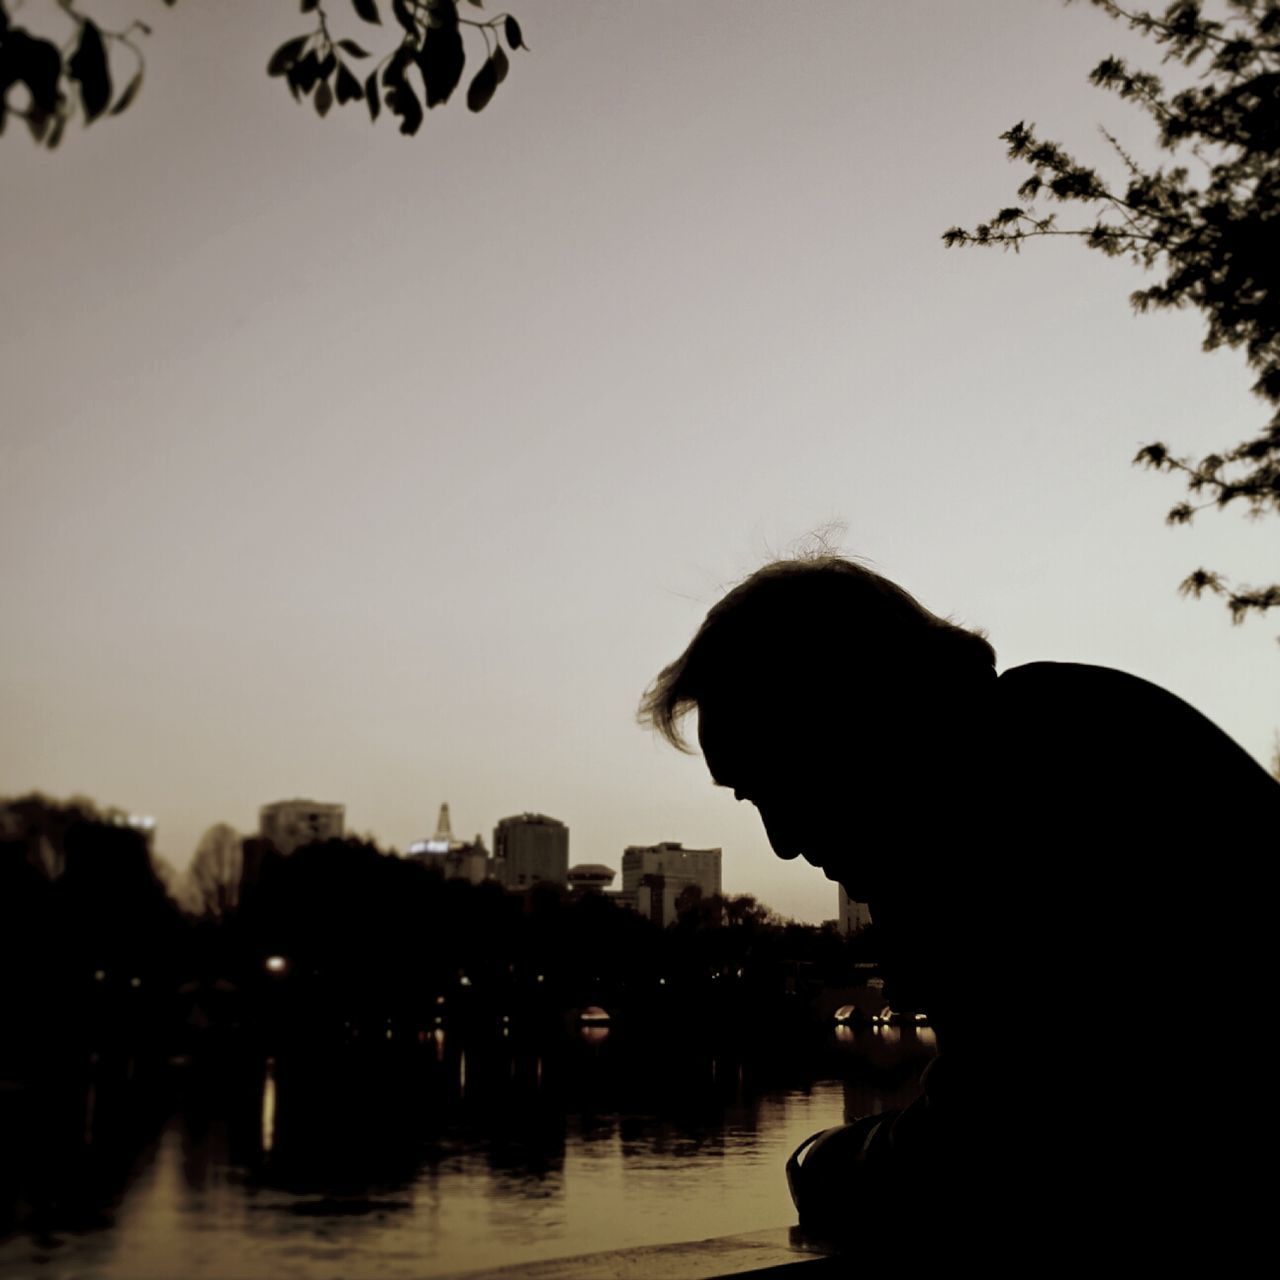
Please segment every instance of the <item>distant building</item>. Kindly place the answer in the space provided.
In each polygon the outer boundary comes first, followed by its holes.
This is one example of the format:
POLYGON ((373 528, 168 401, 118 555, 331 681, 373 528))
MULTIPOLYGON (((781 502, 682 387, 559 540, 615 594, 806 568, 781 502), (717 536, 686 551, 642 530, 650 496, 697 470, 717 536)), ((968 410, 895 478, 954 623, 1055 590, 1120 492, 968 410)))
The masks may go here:
POLYGON ((477 834, 472 842, 460 840, 453 835, 448 802, 441 804, 434 833, 430 837, 410 844, 406 857, 438 870, 445 879, 464 879, 474 884, 479 884, 491 876, 492 862, 481 835, 477 834))
POLYGON ((520 890, 542 882, 565 886, 568 881, 568 859, 569 833, 566 824, 542 814, 525 813, 500 819, 494 831, 495 876, 510 890, 520 890))
POLYGON ((721 894, 722 849, 718 848, 694 850, 684 848, 680 842, 663 842, 653 846, 629 846, 623 854, 621 898, 628 906, 662 926, 674 922, 677 916, 677 904, 682 893, 690 887, 696 887, 704 898, 721 894))
POLYGON ((313 842, 344 838, 345 805, 327 804, 304 799, 296 799, 276 802, 262 806, 260 810, 260 836, 282 854, 290 854, 300 847, 313 842))
POLYGON ((568 870, 568 883, 571 890, 579 894, 591 892, 602 893, 608 891, 617 875, 612 868, 599 864, 577 864, 568 870))
POLYGON ((871 923, 871 917, 867 903, 851 899, 843 887, 838 886, 838 927, 840 932, 846 936, 859 933, 871 923))

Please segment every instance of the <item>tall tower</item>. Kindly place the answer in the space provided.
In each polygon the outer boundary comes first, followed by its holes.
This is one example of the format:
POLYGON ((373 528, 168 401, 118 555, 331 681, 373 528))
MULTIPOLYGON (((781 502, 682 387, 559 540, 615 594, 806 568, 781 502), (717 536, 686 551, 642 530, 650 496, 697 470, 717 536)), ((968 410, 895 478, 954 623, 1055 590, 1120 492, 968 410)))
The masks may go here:
POLYGON ((448 802, 441 803, 436 828, 432 840, 436 842, 442 842, 450 845, 455 841, 452 830, 448 802))

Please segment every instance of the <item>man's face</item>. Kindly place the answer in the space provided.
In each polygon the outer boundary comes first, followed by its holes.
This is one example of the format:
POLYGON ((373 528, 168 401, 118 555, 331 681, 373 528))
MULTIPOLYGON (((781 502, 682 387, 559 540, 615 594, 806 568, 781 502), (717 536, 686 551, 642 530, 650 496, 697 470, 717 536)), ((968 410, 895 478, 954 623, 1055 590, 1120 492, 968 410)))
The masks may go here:
POLYGON ((870 780, 860 774, 856 735, 848 717, 832 706, 807 712, 794 707, 753 705, 749 713, 739 713, 735 706, 699 706, 698 737, 713 781, 757 808, 773 850, 782 859, 804 858, 861 900, 874 895, 884 848, 877 831, 876 807, 888 798, 863 793, 870 780))

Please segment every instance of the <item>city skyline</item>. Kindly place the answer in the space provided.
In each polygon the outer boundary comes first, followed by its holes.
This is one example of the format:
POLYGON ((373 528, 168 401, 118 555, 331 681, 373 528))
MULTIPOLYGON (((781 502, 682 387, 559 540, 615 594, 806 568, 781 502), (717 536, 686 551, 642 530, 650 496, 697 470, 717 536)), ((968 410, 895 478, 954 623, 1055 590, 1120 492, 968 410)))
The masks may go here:
MULTIPOLYGON (((634 723, 640 695, 730 583, 834 521, 841 543, 940 613, 988 630, 1002 669, 1041 658, 1119 666, 1178 693, 1266 763, 1279 720, 1273 625, 1232 626, 1219 603, 1180 601, 1175 587, 1199 563, 1269 582, 1275 541, 1268 524, 1207 512, 1188 530, 1163 526, 1180 484, 1129 465, 1152 438, 1197 456, 1251 431, 1260 414, 1239 352, 1202 353, 1199 315, 1131 315, 1127 293, 1150 277, 1070 243, 1038 243, 1017 256, 943 249, 944 229, 988 216, 1022 180, 997 136, 1021 118, 1091 159, 1109 156, 1099 126, 1150 160, 1148 121, 1086 80, 1107 52, 1153 67, 1158 53, 1091 7, 993 0, 968 6, 812 2, 801 23, 785 6, 705 0, 694 6, 521 2, 528 53, 481 116, 453 103, 410 140, 349 110, 320 121, 263 74, 268 55, 298 28, 296 5, 179 5, 154 23, 145 89, 127 112, 42 153, 11 127, 0 204, 11 305, 0 325, 6 420, 0 448, 0 572, 10 624, 0 642, 0 784, 5 794, 85 795, 156 817, 156 849, 180 872, 215 821, 249 831, 265 796, 339 796, 350 828, 402 849, 429 829, 440 796, 469 831, 478 813, 558 813, 586 859, 648 839, 724 849, 724 886, 802 921, 831 918, 834 888, 818 871, 775 860, 754 811, 712 788, 701 759, 681 757, 634 723)), ((821 637, 817 660, 841 662, 841 638, 821 637)))

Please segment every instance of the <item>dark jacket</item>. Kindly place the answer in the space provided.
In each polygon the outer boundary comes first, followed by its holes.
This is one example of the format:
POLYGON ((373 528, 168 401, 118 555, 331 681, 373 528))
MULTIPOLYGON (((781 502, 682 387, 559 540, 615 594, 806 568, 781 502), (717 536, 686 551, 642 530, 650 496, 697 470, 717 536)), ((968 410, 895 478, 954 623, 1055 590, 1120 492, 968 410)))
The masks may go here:
POLYGON ((985 692, 970 750, 916 818, 937 854, 894 896, 872 905, 892 999, 925 1005, 938 1023, 940 1059, 917 1105, 867 1129, 854 1196, 907 1219, 1009 1232, 1028 1240, 1047 1236, 1101 1247, 1114 1237, 1138 1252, 1158 1238, 1206 1254, 1225 1237, 1249 1235, 1261 1221, 1259 1155, 1272 1152, 1277 1135, 1269 1040, 1274 998, 1271 864, 1280 841, 1280 784, 1207 718, 1168 691, 1117 670, 1075 664, 1037 663, 1008 670, 985 692))

